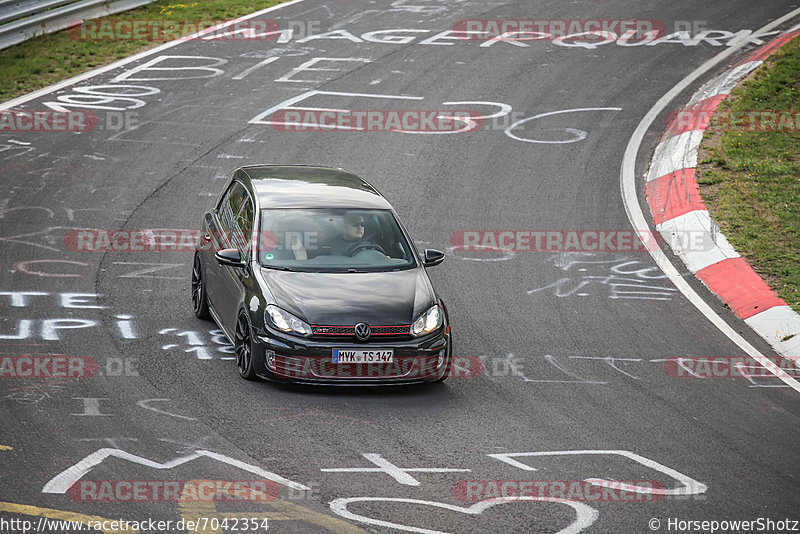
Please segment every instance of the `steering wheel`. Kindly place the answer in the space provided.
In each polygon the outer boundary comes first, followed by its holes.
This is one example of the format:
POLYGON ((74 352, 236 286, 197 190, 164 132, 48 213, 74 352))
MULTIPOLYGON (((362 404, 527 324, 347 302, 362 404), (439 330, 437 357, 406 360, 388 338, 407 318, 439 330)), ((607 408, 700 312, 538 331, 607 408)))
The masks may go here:
POLYGON ((379 245, 375 243, 367 241, 361 241, 349 247, 344 253, 345 256, 354 256, 360 252, 364 250, 370 249, 375 250, 379 252, 385 256, 387 255, 384 249, 379 245))

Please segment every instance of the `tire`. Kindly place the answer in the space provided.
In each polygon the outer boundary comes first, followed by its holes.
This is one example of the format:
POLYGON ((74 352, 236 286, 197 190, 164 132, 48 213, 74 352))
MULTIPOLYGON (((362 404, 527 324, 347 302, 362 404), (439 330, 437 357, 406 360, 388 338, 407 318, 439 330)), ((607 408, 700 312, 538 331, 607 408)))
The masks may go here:
POLYGON ((234 344, 236 355, 237 368, 241 377, 246 380, 256 380, 257 377, 254 369, 253 358, 252 329, 248 317, 244 312, 240 312, 237 322, 234 340, 234 344))
POLYGON ((205 281, 202 268, 202 263, 199 254, 195 253, 192 272, 192 304, 195 315, 199 318, 209 320, 211 316, 209 311, 206 290, 205 281))

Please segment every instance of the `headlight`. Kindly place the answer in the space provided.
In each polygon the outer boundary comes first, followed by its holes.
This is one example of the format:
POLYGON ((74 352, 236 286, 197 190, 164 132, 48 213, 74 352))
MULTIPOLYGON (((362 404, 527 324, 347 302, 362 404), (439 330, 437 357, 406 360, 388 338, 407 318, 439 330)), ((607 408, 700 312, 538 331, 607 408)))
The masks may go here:
POLYGON ((311 328, 308 324, 289 313, 273 305, 266 306, 265 320, 279 330, 284 332, 296 334, 306 337, 310 336, 312 332, 311 328))
POLYGON ((410 334, 415 337, 432 332, 440 328, 443 322, 443 315, 438 303, 424 313, 411 325, 410 334))

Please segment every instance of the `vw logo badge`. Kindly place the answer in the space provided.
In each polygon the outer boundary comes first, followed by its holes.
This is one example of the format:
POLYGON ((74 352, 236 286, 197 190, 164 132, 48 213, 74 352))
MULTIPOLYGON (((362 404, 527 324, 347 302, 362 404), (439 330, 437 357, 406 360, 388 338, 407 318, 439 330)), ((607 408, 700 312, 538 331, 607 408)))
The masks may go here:
POLYGON ((369 338, 371 334, 371 330, 369 325, 363 322, 355 325, 354 330, 356 338, 361 341, 365 341, 369 338))

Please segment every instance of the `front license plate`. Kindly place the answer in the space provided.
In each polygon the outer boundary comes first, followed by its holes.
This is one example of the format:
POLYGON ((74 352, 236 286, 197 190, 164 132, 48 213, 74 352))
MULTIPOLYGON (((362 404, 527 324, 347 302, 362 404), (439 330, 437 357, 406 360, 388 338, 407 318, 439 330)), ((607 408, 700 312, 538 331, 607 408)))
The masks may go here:
POLYGON ((393 349, 369 350, 333 349, 333 363, 391 363, 393 360, 393 349))

